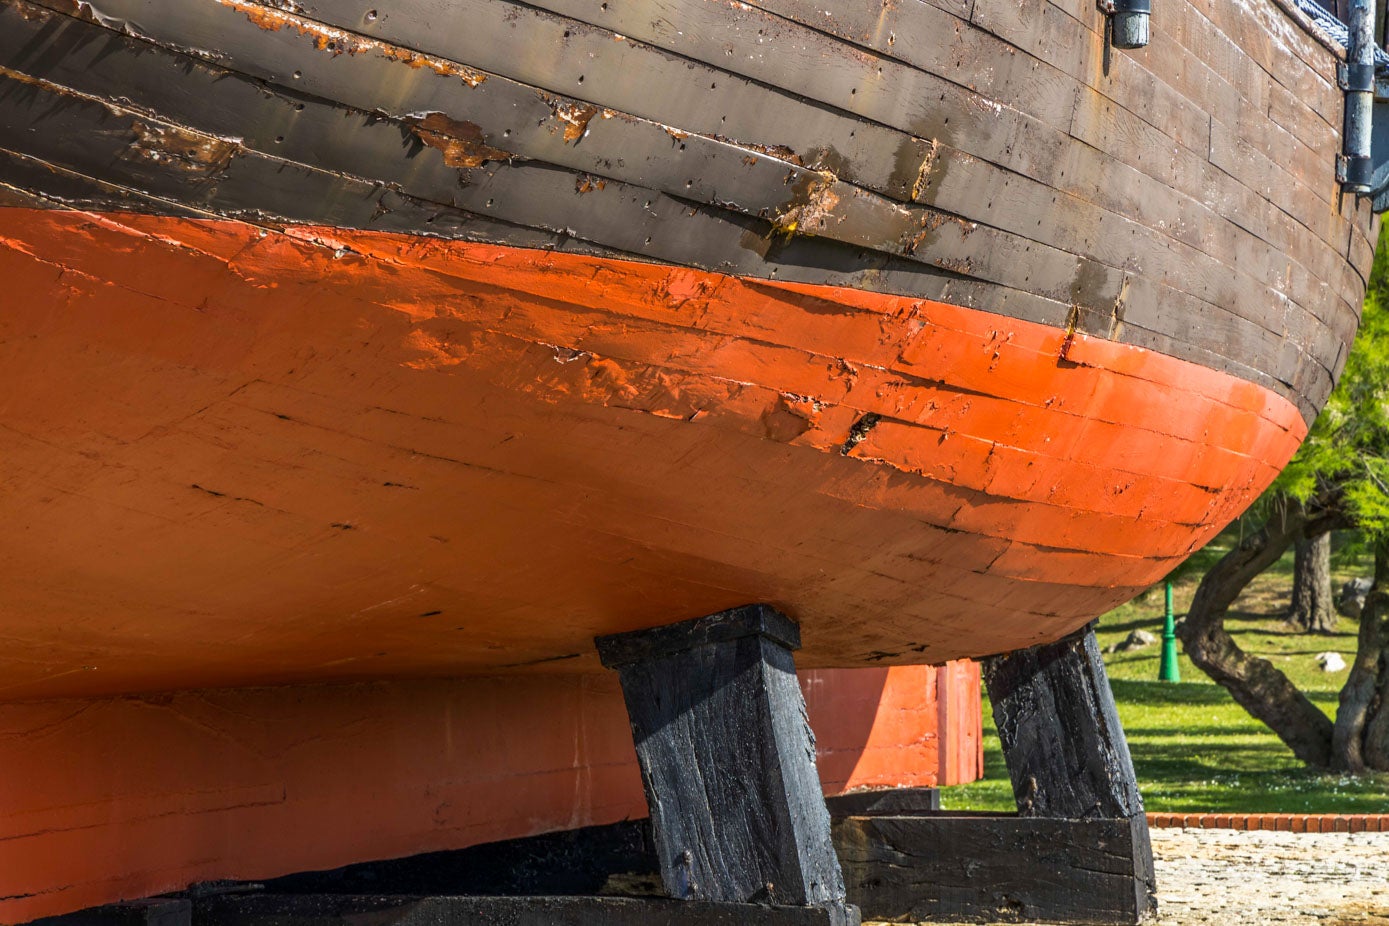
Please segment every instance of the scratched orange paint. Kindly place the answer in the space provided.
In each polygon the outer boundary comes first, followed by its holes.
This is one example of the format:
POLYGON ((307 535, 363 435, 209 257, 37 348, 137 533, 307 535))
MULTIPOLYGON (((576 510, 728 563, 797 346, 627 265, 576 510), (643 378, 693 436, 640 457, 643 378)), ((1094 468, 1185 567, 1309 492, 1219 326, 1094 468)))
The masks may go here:
POLYGON ((776 603, 804 624, 803 666, 908 663, 922 645, 933 662, 1018 647, 1068 631, 1159 579, 1254 497, 1293 452, 1305 429, 1293 405, 1256 385, 1157 353, 946 304, 825 287, 746 280, 666 266, 372 232, 296 226, 281 234, 230 221, 0 209, 0 266, 13 297, 6 313, 0 389, 35 399, 6 405, 8 489, 0 513, 25 542, 0 552, 0 577, 25 579, 0 606, 0 624, 11 635, 0 698, 80 696, 139 690, 503 671, 596 671, 591 637, 760 600, 776 603))

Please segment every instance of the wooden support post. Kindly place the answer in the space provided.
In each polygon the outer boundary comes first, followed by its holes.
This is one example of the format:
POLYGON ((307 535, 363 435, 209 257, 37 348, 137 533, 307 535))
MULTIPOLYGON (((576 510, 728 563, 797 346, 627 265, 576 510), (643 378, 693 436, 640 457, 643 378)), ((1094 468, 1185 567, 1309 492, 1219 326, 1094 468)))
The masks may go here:
POLYGON ((1136 887, 1144 896, 1139 897, 1142 912, 1154 909, 1155 882, 1146 820, 1130 753, 1124 736, 1092 625, 1059 641, 993 657, 984 662, 983 672, 1020 816, 1079 820, 1110 819, 1132 820, 1136 887))
POLYGON ((815 749, 791 653, 800 646, 798 626, 768 606, 752 605, 673 625, 600 638, 596 641, 603 664, 619 672, 651 815, 663 883, 672 897, 705 901, 819 906, 833 912, 837 922, 857 922, 857 910, 846 905, 844 883, 831 839, 830 822, 815 764, 815 749))

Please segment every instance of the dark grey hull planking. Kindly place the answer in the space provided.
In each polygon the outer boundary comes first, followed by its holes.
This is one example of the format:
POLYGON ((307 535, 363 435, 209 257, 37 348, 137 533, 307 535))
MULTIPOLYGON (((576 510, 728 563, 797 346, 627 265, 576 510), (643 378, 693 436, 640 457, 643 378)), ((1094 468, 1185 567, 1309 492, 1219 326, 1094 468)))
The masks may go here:
POLYGON ((1103 13, 1083 0, 913 0, 902 4, 849 0, 828 11, 788 0, 546 0, 533 6, 499 0, 93 0, 0 1, 0 182, 6 203, 372 229, 685 265, 715 272, 930 298, 1117 340, 1208 366, 1275 390, 1314 418, 1346 360, 1372 255, 1369 205, 1340 193, 1333 174, 1342 96, 1334 84, 1337 55, 1271 0, 1205 5, 1169 0, 1154 21, 1152 46, 1136 53, 1105 48, 1103 13))

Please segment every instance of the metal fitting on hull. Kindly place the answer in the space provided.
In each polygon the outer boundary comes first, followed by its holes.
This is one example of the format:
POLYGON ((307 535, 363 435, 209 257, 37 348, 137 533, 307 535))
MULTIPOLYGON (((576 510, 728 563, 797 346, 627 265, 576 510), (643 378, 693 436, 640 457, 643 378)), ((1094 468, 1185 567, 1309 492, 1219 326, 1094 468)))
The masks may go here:
POLYGON ((1111 7, 1112 42, 1115 47, 1123 49, 1132 49, 1148 46, 1150 39, 1150 26, 1151 0, 1113 0, 1111 7))
POLYGON ((1338 81, 1345 92, 1343 151, 1337 162, 1337 177, 1345 191, 1364 194, 1371 191, 1374 167, 1371 155, 1375 74, 1375 44, 1373 36, 1373 11, 1369 0, 1352 0, 1348 19, 1349 39, 1347 63, 1338 67, 1338 81))

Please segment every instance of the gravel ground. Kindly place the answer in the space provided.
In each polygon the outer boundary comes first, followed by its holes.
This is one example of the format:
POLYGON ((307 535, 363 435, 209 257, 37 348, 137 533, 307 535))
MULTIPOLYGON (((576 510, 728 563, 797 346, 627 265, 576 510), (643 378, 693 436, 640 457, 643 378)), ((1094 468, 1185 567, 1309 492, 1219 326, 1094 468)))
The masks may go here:
POLYGON ((1154 926, 1194 926, 1198 924, 1269 924, 1275 926, 1389 926, 1389 833, 1315 834, 1211 829, 1154 829, 1152 835, 1158 884, 1159 914, 1154 926))

